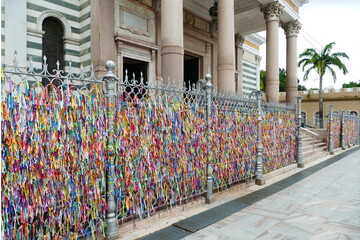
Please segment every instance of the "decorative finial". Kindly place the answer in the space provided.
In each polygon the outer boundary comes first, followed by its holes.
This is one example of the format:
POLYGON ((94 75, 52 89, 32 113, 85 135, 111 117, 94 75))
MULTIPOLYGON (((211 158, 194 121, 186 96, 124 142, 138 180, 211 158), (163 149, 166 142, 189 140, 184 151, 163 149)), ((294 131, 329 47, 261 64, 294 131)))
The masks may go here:
POLYGON ((105 66, 105 68, 108 70, 106 71, 111 71, 112 72, 115 68, 115 63, 113 61, 110 60, 106 61, 105 66))
POLYGON ((211 77, 211 73, 210 75, 209 73, 205 75, 205 77, 206 81, 211 81, 212 75, 211 77))

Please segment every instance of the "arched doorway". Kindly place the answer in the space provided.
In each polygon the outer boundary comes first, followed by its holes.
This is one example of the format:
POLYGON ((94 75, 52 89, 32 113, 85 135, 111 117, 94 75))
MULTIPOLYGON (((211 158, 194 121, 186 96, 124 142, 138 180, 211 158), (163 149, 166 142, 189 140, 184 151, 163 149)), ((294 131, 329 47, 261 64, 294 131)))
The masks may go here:
MULTIPOLYGON (((64 30, 61 22, 57 19, 53 17, 45 18, 42 24, 42 29, 44 32, 42 46, 43 55, 45 55, 47 59, 48 69, 49 73, 54 74, 53 70, 57 68, 56 63, 58 60, 60 64, 60 69, 64 70, 64 41, 63 43, 64 30)), ((42 79, 43 85, 49 84, 49 79, 42 79)), ((58 86, 61 84, 61 80, 56 80, 52 83, 58 86)))

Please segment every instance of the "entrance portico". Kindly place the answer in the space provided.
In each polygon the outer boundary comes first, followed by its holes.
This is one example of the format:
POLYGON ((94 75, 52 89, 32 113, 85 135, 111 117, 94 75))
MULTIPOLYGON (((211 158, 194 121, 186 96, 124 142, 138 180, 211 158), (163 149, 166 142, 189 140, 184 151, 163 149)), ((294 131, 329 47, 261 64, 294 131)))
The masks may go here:
MULTIPOLYGON (((134 47, 138 44, 145 56, 151 56, 149 63, 149 69, 155 69, 148 74, 149 78, 167 82, 167 78, 179 86, 184 86, 184 75, 187 79, 190 74, 184 72, 188 68, 184 69, 184 51, 197 57, 198 71, 192 71, 202 76, 206 73, 211 73, 213 77, 213 85, 222 91, 243 93, 243 74, 242 65, 246 64, 243 60, 243 39, 252 34, 266 30, 267 51, 265 56, 267 74, 266 85, 267 101, 279 102, 279 44, 278 33, 280 25, 285 29, 287 41, 287 101, 292 103, 296 94, 297 78, 296 74, 297 68, 296 64, 297 60, 296 42, 300 24, 297 20, 299 16, 299 8, 308 0, 255 0, 251 1, 245 0, 156 0, 136 1, 128 0, 132 4, 121 3, 119 12, 120 24, 116 31, 117 41, 128 42, 134 47), (143 4, 147 4, 143 11, 131 12, 138 5, 143 4), (131 40, 139 38, 139 43, 131 40), (130 15, 132 19, 125 19, 130 15)), ((258 70, 258 53, 254 53, 253 66, 247 66, 258 70)), ((122 45, 122 49, 126 49, 126 45, 122 45)))

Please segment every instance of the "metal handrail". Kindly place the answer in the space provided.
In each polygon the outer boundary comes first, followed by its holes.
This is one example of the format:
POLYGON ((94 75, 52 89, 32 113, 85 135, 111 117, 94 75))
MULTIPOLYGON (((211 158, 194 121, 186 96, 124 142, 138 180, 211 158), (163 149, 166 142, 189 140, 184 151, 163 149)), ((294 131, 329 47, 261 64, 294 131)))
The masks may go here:
POLYGON ((301 129, 307 132, 312 135, 316 135, 314 136, 319 137, 319 134, 316 133, 305 128, 301 127, 301 129))

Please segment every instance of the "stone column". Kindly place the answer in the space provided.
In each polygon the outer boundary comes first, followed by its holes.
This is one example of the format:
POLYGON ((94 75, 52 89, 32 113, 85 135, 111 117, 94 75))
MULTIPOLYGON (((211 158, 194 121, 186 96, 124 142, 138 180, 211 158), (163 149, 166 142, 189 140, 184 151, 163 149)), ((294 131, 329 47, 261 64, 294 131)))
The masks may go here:
POLYGON ((298 20, 294 20, 283 25, 287 41, 286 50, 286 102, 292 104, 292 105, 296 104, 297 86, 297 38, 299 31, 301 28, 301 24, 298 20))
POLYGON ((264 19, 266 20, 266 73, 266 100, 273 102, 279 102, 279 55, 278 50, 279 46, 278 37, 278 32, 280 17, 283 12, 283 6, 277 2, 274 2, 265 6, 261 9, 264 15, 264 19))
POLYGON ((218 58, 218 89, 221 90, 235 92, 235 51, 234 44, 235 46, 234 37, 234 1, 230 0, 218 0, 218 58))
POLYGON ((91 8, 91 22, 92 20, 91 29, 91 60, 94 65, 96 75, 104 75, 107 71, 105 67, 104 67, 107 60, 115 60, 117 55, 117 47, 114 38, 114 0, 90 0, 91 8))
POLYGON ((243 36, 239 34, 236 34, 235 37, 236 58, 236 79, 235 77, 236 83, 236 92, 242 94, 243 92, 243 56, 244 52, 243 47, 244 40, 245 40, 243 36))
POLYGON ((161 46, 162 44, 161 53, 161 61, 162 77, 166 83, 168 79, 172 82, 175 82, 176 86, 182 87, 183 85, 184 57, 183 36, 183 0, 161 0, 161 46))

